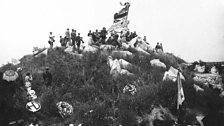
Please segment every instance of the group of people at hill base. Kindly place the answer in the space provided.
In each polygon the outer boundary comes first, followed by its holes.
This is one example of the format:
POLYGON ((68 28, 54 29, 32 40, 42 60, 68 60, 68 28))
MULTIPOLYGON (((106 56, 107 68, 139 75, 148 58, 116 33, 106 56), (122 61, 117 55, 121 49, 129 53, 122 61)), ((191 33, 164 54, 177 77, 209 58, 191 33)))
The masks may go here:
MULTIPOLYGON (((0 113, 0 124, 3 123, 4 125, 8 124, 9 125, 16 125, 25 121, 30 123, 30 125, 38 126, 37 125, 34 120, 36 120, 36 113, 41 109, 41 105, 38 98, 36 93, 32 86, 33 80, 32 74, 30 72, 26 73, 25 77, 23 78, 22 72, 22 68, 18 67, 16 71, 12 70, 8 70, 4 72, 5 73, 0 72, 0 84, 1 82, 0 89, 0 109, 3 109, 0 113), (18 111, 14 108, 15 102, 15 98, 16 98, 18 94, 26 96, 27 103, 23 105, 26 108, 28 116, 25 118, 18 113, 18 118, 23 118, 21 122, 21 120, 19 122, 15 120, 17 117, 13 117, 16 115, 12 115, 12 111, 18 111), (3 113, 6 117, 1 116, 3 113), (5 113, 7 113, 10 115, 5 115, 5 113)), ((44 84, 48 87, 51 86, 52 80, 52 75, 50 71, 49 72, 49 67, 46 67, 45 70, 42 75, 43 75, 44 84)))

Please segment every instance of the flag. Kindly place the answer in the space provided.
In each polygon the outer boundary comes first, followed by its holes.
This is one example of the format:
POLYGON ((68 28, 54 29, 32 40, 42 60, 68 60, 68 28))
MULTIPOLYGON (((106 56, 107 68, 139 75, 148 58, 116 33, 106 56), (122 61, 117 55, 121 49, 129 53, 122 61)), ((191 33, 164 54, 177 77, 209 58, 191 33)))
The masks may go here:
POLYGON ((120 4, 123 6, 126 6, 119 11, 119 12, 114 14, 114 23, 116 23, 122 20, 126 19, 127 20, 128 13, 129 11, 130 3, 126 2, 124 5, 120 4))
POLYGON ((127 2, 123 5, 123 4, 120 5, 124 6, 119 12, 114 14, 114 16, 113 25, 107 30, 110 32, 114 31, 118 32, 124 29, 126 30, 128 29, 127 27, 129 23, 128 19, 127 21, 128 15, 130 4, 131 3, 127 2))
POLYGON ((183 88, 181 80, 179 71, 178 70, 177 77, 177 82, 178 88, 178 92, 177 96, 178 94, 177 99, 177 109, 179 109, 179 106, 182 105, 182 104, 185 99, 183 88))

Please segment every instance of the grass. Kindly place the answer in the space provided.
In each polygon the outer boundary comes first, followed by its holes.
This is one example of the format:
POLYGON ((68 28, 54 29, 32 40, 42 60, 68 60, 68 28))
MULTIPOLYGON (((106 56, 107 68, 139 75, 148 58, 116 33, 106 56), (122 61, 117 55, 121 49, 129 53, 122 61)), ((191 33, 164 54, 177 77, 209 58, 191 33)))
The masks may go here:
MULTIPOLYGON (((126 76, 122 76, 114 80, 109 73, 110 70, 106 63, 107 55, 103 55, 99 52, 95 53, 85 53, 82 59, 79 58, 66 53, 61 48, 57 48, 48 51, 48 55, 41 55, 37 57, 25 56, 20 60, 21 62, 19 65, 15 66, 8 64, 0 68, 0 71, 4 72, 6 70, 11 69, 16 70, 16 67, 21 66, 23 69, 23 75, 30 71, 33 76, 32 88, 37 92, 42 108, 39 114, 38 118, 44 125, 76 123, 76 124, 85 122, 86 125, 91 126, 116 126, 121 123, 124 126, 133 126, 137 123, 135 119, 136 115, 141 116, 147 113, 150 113, 151 105, 160 104, 169 108, 176 115, 177 84, 170 81, 163 82, 162 79, 164 72, 171 66, 176 67, 177 69, 178 64, 185 62, 184 60, 177 57, 172 54, 166 54, 160 55, 152 54, 149 56, 142 56, 136 53, 134 57, 125 59, 137 67, 131 71, 136 75, 132 78, 126 76), (61 118, 57 112, 56 105, 58 101, 65 101, 71 104, 74 108, 74 112, 72 116, 64 119, 61 118), (53 82, 52 87, 46 88, 43 83, 42 74, 45 66, 48 66, 53 76, 53 82), (134 84, 137 88, 137 94, 134 96, 122 93, 122 89, 127 84, 134 84), (167 69, 163 69, 151 66, 149 61, 153 59, 159 59, 167 65, 167 69), (93 110, 92 114, 87 112, 93 110), (113 120, 106 117, 113 117, 113 120)), ((204 99, 206 102, 207 94, 198 95, 195 91, 192 86, 194 83, 189 72, 183 72, 186 80, 183 84, 186 99, 185 102, 186 106, 193 107, 203 105, 200 99, 204 99)), ((15 101, 14 107, 22 111, 23 118, 27 116, 26 110, 24 108, 26 101, 26 97, 23 92, 17 89, 17 94, 13 101, 15 101)))

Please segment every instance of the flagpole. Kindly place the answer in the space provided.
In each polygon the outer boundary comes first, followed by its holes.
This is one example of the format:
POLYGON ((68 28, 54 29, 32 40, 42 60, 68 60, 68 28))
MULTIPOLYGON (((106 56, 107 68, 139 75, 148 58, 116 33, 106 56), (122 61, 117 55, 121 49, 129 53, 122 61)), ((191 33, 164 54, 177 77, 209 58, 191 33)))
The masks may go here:
POLYGON ((180 75, 180 71, 178 68, 177 79, 178 90, 177 99, 177 110, 178 122, 179 124, 183 124, 183 116, 182 113, 183 115, 182 111, 183 113, 182 106, 182 105, 185 99, 184 92, 183 91, 183 87, 181 81, 180 75))

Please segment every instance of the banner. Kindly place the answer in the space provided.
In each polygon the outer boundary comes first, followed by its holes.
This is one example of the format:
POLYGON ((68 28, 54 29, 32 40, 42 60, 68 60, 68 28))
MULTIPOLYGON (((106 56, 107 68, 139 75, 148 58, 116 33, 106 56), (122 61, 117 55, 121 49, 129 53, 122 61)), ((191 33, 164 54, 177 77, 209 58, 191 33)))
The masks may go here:
POLYGON ((126 6, 119 11, 119 12, 114 14, 114 23, 119 22, 117 21, 121 21, 120 20, 125 18, 127 21, 127 18, 129 10, 130 4, 131 3, 127 2, 123 4, 121 3, 120 3, 122 6, 126 6))
POLYGON ((182 104, 185 99, 183 88, 180 76, 180 75, 179 71, 177 74, 177 78, 178 92, 177 105, 177 109, 179 109, 179 106, 182 105, 182 104))
POLYGON ((113 25, 107 30, 110 32, 114 31, 119 32, 124 29, 127 30, 128 30, 127 25, 128 27, 129 21, 127 19, 129 10, 130 4, 131 3, 127 2, 123 4, 121 2, 120 4, 125 7, 123 8, 119 11, 120 12, 114 14, 114 18, 113 25))

